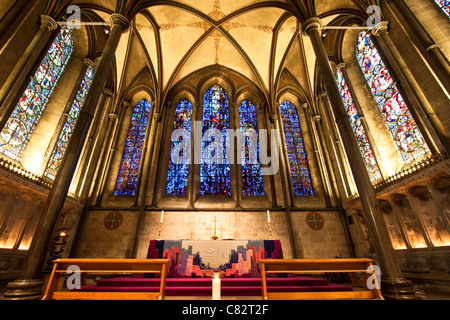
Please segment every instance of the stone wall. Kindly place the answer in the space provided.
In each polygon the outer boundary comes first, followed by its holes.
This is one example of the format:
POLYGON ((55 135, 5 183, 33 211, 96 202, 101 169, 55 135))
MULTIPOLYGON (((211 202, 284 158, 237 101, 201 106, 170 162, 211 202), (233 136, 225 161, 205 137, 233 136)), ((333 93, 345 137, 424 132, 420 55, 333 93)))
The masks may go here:
MULTIPOLYGON (((217 218, 216 231, 219 239, 247 239, 252 240, 269 239, 270 235, 267 222, 267 211, 254 212, 186 211, 165 211, 161 231, 161 239, 189 239, 204 240, 211 239, 214 233, 214 218, 217 218)), ((88 212, 83 230, 80 236, 76 253, 76 257, 85 258, 131 258, 135 239, 138 211, 119 211, 93 210, 88 212), (122 222, 116 229, 110 230, 105 225, 105 220, 111 212, 120 213, 122 222)), ((292 212, 293 230, 298 258, 332 258, 339 256, 350 257, 349 247, 339 213, 335 211, 318 211, 324 222, 323 226, 318 226, 318 230, 312 229, 307 223, 306 218, 310 211, 306 212, 292 212)), ((138 239, 137 258, 146 258, 149 240, 158 238, 161 215, 161 211, 146 212, 141 222, 142 226, 138 239)), ((286 225, 285 213, 281 211, 270 211, 273 240, 280 238, 285 258, 292 258, 292 253, 286 225)))

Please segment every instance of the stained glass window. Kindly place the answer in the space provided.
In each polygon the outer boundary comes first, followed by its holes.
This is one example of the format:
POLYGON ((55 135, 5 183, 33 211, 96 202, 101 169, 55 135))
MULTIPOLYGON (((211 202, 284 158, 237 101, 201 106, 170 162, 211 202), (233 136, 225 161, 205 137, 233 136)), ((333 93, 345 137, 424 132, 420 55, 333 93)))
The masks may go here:
POLYGON ((72 30, 67 27, 63 27, 55 39, 46 55, 32 78, 19 102, 0 134, 0 152, 18 161, 21 160, 23 152, 27 145, 32 134, 35 129, 65 67, 73 51, 73 37, 72 30))
POLYGON ((368 173, 371 181, 373 182, 381 178, 381 173, 369 142, 364 128, 361 122, 361 120, 353 101, 351 94, 343 74, 341 70, 337 70, 336 75, 336 80, 345 106, 348 114, 350 118, 350 123, 355 136, 362 156, 368 173))
POLYGON ((249 100, 244 100, 239 107, 240 130, 241 140, 241 152, 242 166, 243 188, 243 196, 259 196, 264 195, 264 190, 263 179, 261 171, 261 165, 259 161, 259 142, 256 109, 254 105, 249 100))
POLYGON ((143 147, 145 139, 148 122, 151 109, 151 104, 147 100, 143 100, 135 105, 133 112, 125 145, 124 151, 115 189, 114 195, 135 195, 143 147))
POLYGON ((449 18, 450 16, 450 1, 446 0, 435 0, 435 3, 439 5, 439 6, 449 18))
POLYGON ((229 148, 229 139, 226 131, 229 129, 229 114, 228 95, 222 87, 215 85, 205 93, 203 105, 203 126, 202 130, 204 138, 202 144, 202 155, 200 169, 200 195, 231 195, 231 178, 230 165, 227 159, 227 151, 229 148), (204 134, 211 129, 216 129, 222 133, 222 137, 211 136, 205 139, 208 135, 204 134))
POLYGON ((70 110, 67 118, 64 124, 58 140, 54 149, 51 156, 44 175, 49 178, 55 179, 57 173, 62 161, 68 146, 71 137, 88 92, 91 85, 94 73, 92 66, 89 66, 82 82, 80 90, 78 92, 70 110))
POLYGON ((288 157, 289 161, 294 194, 298 196, 310 196, 314 195, 314 192, 312 184, 311 176, 308 164, 302 132, 296 107, 290 101, 286 101, 281 104, 280 109, 283 125, 288 157))
POLYGON ((179 196, 185 196, 187 192, 188 178, 189 166, 189 162, 181 161, 174 161, 174 156, 176 156, 180 159, 189 159, 189 155, 181 154, 187 150, 190 152, 192 119, 193 108, 191 103, 187 100, 182 100, 175 109, 174 130, 183 130, 176 136, 179 138, 174 141, 172 139, 171 152, 171 157, 169 161, 169 167, 167 179, 166 195, 179 196), (183 141, 186 146, 179 148, 183 141), (179 152, 179 154, 173 155, 174 152, 179 152))
POLYGON ((408 164, 429 152, 429 149, 410 112, 405 102, 373 43, 368 32, 364 31, 359 34, 356 50, 356 57, 387 126, 402 157, 405 164, 408 164))

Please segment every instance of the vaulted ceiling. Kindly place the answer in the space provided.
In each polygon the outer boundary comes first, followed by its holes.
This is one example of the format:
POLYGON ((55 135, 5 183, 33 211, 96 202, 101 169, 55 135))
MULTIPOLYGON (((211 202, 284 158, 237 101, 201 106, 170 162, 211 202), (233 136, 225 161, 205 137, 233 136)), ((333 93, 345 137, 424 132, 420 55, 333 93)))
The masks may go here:
MULTIPOLYGON (((83 20, 98 21, 109 21, 110 14, 115 12, 123 14, 130 19, 132 27, 123 35, 116 54, 115 83, 116 89, 123 94, 147 69, 154 86, 156 103, 162 104, 170 91, 177 83, 197 70, 210 66, 221 66, 235 71, 253 83, 269 102, 274 102, 277 88, 283 76, 287 75, 297 82, 300 91, 309 99, 313 96, 316 74, 315 57, 308 38, 301 35, 301 23, 310 17, 317 16, 322 18, 324 24, 362 24, 366 16, 365 9, 368 5, 377 3, 372 0, 317 0, 277 1, 255 0, 186 0, 166 1, 82 0, 50 0, 48 11, 52 15, 64 14, 63 10, 69 3, 81 6, 83 20)), ((90 41, 92 46, 101 46, 101 36, 90 41)), ((336 46, 335 41, 328 41, 331 55, 336 46)))

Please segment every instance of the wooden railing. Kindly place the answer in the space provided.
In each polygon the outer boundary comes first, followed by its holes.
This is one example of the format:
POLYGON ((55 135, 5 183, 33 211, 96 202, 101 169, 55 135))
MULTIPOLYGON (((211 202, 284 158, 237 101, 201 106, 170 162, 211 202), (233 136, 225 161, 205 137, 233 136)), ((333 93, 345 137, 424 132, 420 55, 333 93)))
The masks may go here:
POLYGON ((261 271, 262 291, 263 299, 285 300, 292 299, 304 300, 327 299, 383 299, 373 266, 373 260, 369 259, 259 259, 261 271), (348 273, 352 274, 361 273, 365 284, 370 276, 373 276, 373 289, 354 291, 300 292, 268 292, 266 280, 268 274, 282 274, 280 273, 309 274, 336 273, 348 273))
POLYGON ((54 261, 54 266, 44 296, 42 300, 145 300, 163 300, 165 297, 166 272, 169 259, 59 259, 54 261), (89 292, 80 290, 62 291, 64 277, 67 273, 68 269, 74 265, 79 269, 80 276, 88 273, 111 274, 136 274, 151 273, 160 274, 160 285, 159 292, 89 292))

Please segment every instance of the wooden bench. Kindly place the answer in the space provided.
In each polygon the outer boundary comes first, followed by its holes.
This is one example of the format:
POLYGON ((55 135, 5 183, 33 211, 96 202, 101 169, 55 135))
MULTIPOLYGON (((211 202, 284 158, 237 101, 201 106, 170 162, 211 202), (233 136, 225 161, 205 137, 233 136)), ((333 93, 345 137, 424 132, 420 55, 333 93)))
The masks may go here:
MULTIPOLYGON (((44 296, 41 300, 138 300, 146 299, 151 300, 163 300, 165 297, 166 272, 169 259, 60 259, 53 261, 54 265, 44 296), (130 274, 152 273, 159 274, 161 279, 159 292, 86 292, 74 290, 72 291, 61 291, 63 286, 64 276, 70 274, 67 271, 70 266, 75 266, 79 268, 80 276, 88 273, 115 274, 123 273, 130 274)), ((78 271, 71 271, 72 274, 78 271)))
MULTIPOLYGON (((361 291, 311 292, 267 292, 267 274, 293 273, 298 274, 344 273, 350 273, 354 275, 357 273, 362 273, 365 285, 367 280, 370 276, 375 275, 374 269, 370 268, 371 272, 369 274, 367 269, 372 266, 373 260, 369 259, 259 259, 261 271, 262 291, 263 299, 266 300, 270 299, 281 300, 296 299, 300 300, 329 299, 383 299, 381 293, 379 284, 372 290, 369 289, 361 291)), ((375 284, 377 284, 376 276, 374 276, 375 280, 375 284)))

